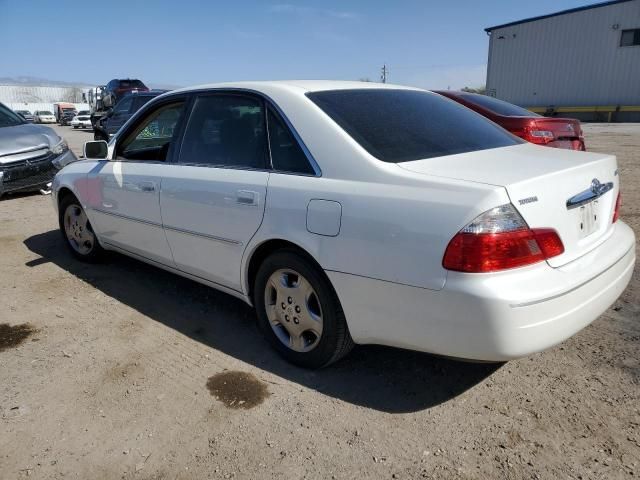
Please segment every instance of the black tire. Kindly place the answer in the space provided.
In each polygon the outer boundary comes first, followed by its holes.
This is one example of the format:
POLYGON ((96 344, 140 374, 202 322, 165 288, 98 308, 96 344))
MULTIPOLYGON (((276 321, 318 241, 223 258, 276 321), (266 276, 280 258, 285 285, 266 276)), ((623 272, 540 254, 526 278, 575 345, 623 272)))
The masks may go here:
POLYGON ((88 219, 86 221, 86 228, 90 231, 94 238, 91 249, 86 252, 80 251, 74 247, 72 241, 67 234, 65 227, 65 215, 70 207, 74 207, 83 213, 85 212, 79 201, 72 195, 66 195, 61 201, 59 207, 59 224, 61 235, 66 246, 74 257, 84 262, 93 263, 100 261, 104 256, 105 252, 103 248, 101 247, 88 219))
POLYGON ((346 355, 353 348, 354 344, 349 332, 343 311, 338 298, 329 280, 321 269, 304 256, 293 249, 284 249, 274 253, 264 260, 257 273, 255 281, 253 299, 257 314, 258 325, 263 334, 269 342, 285 359, 294 364, 307 368, 320 368, 335 362, 346 355), (298 272, 312 286, 322 312, 322 333, 313 349, 305 352, 298 352, 285 345, 277 336, 268 317, 265 299, 268 279, 277 271, 288 269, 298 272))

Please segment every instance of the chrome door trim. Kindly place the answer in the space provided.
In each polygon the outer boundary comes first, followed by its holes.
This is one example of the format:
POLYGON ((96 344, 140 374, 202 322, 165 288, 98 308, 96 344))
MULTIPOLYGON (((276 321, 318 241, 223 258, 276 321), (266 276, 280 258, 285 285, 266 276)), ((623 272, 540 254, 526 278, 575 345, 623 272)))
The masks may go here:
POLYGON ((184 234, 203 238, 229 244, 241 246, 243 243, 237 240, 211 235, 179 228, 166 225, 164 225, 164 229, 171 231, 184 234))
POLYGON ((202 233, 161 224, 125 215, 96 208, 88 207, 87 209, 100 213, 120 218, 138 223, 144 224, 188 235, 204 238, 229 244, 241 246, 242 242, 236 240, 202 233))
POLYGON ((93 207, 89 207, 86 209, 100 213, 120 218, 138 223, 144 224, 160 228, 163 228, 162 224, 125 215, 93 207))
POLYGON ((587 189, 569 198, 566 203, 566 207, 568 210, 580 207, 602 196, 614 188, 614 182, 602 183, 597 179, 593 179, 590 187, 587 189))

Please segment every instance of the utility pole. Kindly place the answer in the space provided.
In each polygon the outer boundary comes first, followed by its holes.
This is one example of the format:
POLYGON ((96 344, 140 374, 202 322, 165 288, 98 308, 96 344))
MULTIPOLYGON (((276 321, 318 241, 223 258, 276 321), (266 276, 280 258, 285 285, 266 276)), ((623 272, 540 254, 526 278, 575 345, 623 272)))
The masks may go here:
POLYGON ((385 63, 382 67, 381 70, 381 81, 382 83, 386 83, 389 70, 385 63))

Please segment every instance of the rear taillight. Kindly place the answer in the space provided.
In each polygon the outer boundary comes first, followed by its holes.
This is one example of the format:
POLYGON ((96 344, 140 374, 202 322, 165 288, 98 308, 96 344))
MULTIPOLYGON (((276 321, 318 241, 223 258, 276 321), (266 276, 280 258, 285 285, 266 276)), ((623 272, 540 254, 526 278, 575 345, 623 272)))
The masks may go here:
POLYGON ((530 229, 515 208, 510 203, 492 209, 482 214, 456 234, 448 244, 443 260, 444 269, 472 273, 482 273, 499 271, 537 263, 564 253, 564 246, 556 231, 552 229, 530 229))
POLYGON ((619 192, 617 197, 613 216, 612 223, 614 223, 619 219, 620 215, 620 211, 622 203, 622 201, 621 192, 619 192))

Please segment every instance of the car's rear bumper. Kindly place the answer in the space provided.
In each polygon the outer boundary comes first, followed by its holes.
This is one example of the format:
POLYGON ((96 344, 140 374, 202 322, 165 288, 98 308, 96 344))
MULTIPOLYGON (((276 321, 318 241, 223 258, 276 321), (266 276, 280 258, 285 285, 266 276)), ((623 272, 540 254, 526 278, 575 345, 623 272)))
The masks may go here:
POLYGON ((341 301, 355 343, 376 343, 475 360, 502 361, 529 355, 562 342, 589 324, 605 311, 623 292, 631 278, 635 262, 635 239, 632 229, 618 221, 610 238, 595 250, 561 268, 551 268, 545 263, 494 274, 469 274, 449 272, 444 290, 435 291, 334 272, 327 272, 341 301))

